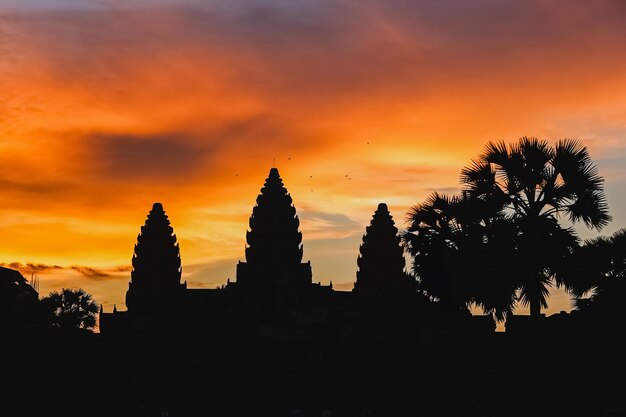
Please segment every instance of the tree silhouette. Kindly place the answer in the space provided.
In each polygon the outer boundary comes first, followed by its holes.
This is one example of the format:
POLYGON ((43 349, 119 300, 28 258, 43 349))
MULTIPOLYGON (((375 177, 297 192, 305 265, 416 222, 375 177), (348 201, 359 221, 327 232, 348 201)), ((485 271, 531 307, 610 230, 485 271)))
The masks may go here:
POLYGON ((96 323, 96 315, 98 312, 98 306, 91 296, 82 289, 73 290, 64 288, 59 292, 51 292, 48 296, 41 299, 41 304, 45 312, 47 313, 52 325, 66 331, 81 330, 79 329, 92 330, 96 323))
POLYGON ((515 226, 511 238, 515 245, 519 261, 516 266, 522 277, 519 284, 522 305, 529 305, 531 316, 539 316, 542 308, 547 307, 547 298, 552 278, 556 277, 556 284, 567 286, 568 274, 556 273, 562 268, 564 259, 578 244, 573 229, 561 227, 556 219, 562 214, 567 215, 572 223, 582 221, 585 225, 599 230, 611 220, 603 189, 603 178, 599 176, 586 148, 577 141, 570 139, 561 140, 554 146, 550 146, 546 140, 524 137, 507 146, 504 142, 488 143, 483 153, 461 171, 461 182, 471 197, 480 199, 493 206, 499 206, 499 212, 509 218, 515 226))
POLYGON ((582 246, 576 250, 569 260, 568 265, 568 273, 571 277, 568 283, 570 291, 574 294, 574 306, 576 310, 590 314, 598 318, 622 318, 626 316, 626 312, 623 297, 626 292, 626 229, 621 229, 609 237, 602 236, 594 239, 586 240, 582 246))
POLYGON ((0 329, 13 328, 17 328, 37 324, 41 321, 40 312, 37 307, 38 303, 38 295, 36 291, 21 274, 18 270, 8 268, 0 267, 0 329))
POLYGON ((515 305, 516 281, 513 274, 503 272, 511 261, 512 248, 509 236, 512 227, 511 223, 492 206, 491 201, 474 198, 466 192, 456 196, 433 193, 422 203, 412 207, 407 214, 408 227, 402 237, 406 249, 413 257, 412 269, 418 280, 421 288, 428 296, 437 301, 448 311, 459 311, 467 313, 472 304, 482 307, 485 312, 494 314, 497 320, 502 320, 511 312, 515 305))

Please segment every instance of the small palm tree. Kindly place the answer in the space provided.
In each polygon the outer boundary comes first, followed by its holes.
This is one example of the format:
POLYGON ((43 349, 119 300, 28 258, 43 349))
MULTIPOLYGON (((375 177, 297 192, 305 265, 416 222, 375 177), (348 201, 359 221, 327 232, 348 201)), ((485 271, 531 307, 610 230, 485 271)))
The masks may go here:
POLYGON ((516 228, 511 237, 516 246, 518 258, 517 270, 525 274, 519 286, 522 305, 530 305, 531 316, 539 316, 542 308, 546 308, 552 278, 557 276, 556 285, 567 285, 567 275, 557 274, 566 255, 574 250, 577 245, 577 239, 573 229, 560 227, 558 220, 561 215, 566 215, 572 223, 581 221, 587 226, 599 230, 611 221, 603 189, 603 178, 599 176, 586 148, 577 141, 570 139, 561 140, 554 146, 550 146, 547 141, 534 138, 523 137, 513 144, 507 146, 504 142, 488 143, 483 153, 462 170, 461 181, 470 195, 499 208, 499 212, 511 220, 516 228))
POLYGON ((91 296, 82 289, 73 290, 64 288, 59 292, 53 291, 47 296, 40 300, 44 310, 48 315, 53 326, 69 331, 81 329, 90 330, 96 325, 96 315, 98 312, 98 306, 91 296))
POLYGON ((621 229, 609 237, 602 236, 594 239, 586 240, 582 246, 574 253, 568 263, 568 273, 570 277, 568 288, 574 296, 574 305, 575 309, 598 317, 611 318, 623 318, 626 314, 625 305, 623 301, 623 297, 626 291, 626 229, 621 229))

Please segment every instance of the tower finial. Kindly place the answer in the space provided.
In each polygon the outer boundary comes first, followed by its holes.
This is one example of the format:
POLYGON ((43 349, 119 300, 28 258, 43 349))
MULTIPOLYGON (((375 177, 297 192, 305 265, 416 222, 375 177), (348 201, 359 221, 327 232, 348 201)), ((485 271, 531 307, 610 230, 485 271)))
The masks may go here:
POLYGON ((273 159, 273 166, 271 167, 275 168, 276 167, 275 160, 275 156, 273 159))

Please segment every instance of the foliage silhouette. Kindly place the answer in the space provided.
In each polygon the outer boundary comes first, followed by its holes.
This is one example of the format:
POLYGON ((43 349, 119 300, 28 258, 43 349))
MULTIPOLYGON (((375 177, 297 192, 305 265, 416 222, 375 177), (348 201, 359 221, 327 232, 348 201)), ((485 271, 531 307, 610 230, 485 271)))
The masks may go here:
POLYGON ((42 298, 40 302, 42 307, 53 326, 65 331, 86 330, 92 330, 96 324, 96 315, 98 312, 98 306, 90 294, 86 293, 83 289, 75 289, 77 290, 63 288, 60 292, 55 291, 50 293, 47 297, 42 298))
POLYGON ((43 316, 38 308, 38 293, 28 282, 19 271, 8 268, 0 267, 0 331, 9 329, 14 330, 33 330, 33 328, 43 324, 43 316))
POLYGON ((423 203, 412 207, 407 214, 408 227, 401 237, 406 249, 413 257, 412 269, 419 281, 420 287, 428 296, 442 304, 446 310, 469 313, 469 307, 473 304, 480 306, 487 313, 494 314, 497 320, 503 320, 515 306, 515 279, 509 274, 503 273, 511 261, 512 251, 510 236, 512 229, 511 223, 491 205, 492 201, 472 197, 469 193, 465 192, 455 196, 433 193, 423 203))
POLYGON ((586 240, 582 246, 575 251, 568 263, 568 274, 573 278, 568 281, 569 289, 574 295, 574 308, 578 311, 588 313, 599 318, 608 319, 615 317, 624 318, 626 314, 623 298, 626 293, 626 229, 621 229, 609 237, 602 236, 594 239, 586 240))
POLYGON ((498 207, 498 212, 511 220, 514 226, 514 232, 511 237, 514 243, 518 258, 522 260, 517 267, 523 276, 519 283, 521 304, 530 306, 531 316, 539 316, 542 308, 547 308, 547 298, 552 278, 556 278, 556 285, 567 285, 568 276, 563 267, 563 258, 577 246, 577 239, 572 228, 562 228, 557 220, 563 213, 572 222, 582 221, 585 225, 599 230, 611 221, 603 189, 603 178, 599 176, 586 148, 577 141, 570 139, 559 140, 555 146, 549 145, 547 141, 522 136, 517 142, 508 145, 503 142, 488 143, 483 153, 461 171, 461 182, 472 197, 485 201, 489 206, 498 207))

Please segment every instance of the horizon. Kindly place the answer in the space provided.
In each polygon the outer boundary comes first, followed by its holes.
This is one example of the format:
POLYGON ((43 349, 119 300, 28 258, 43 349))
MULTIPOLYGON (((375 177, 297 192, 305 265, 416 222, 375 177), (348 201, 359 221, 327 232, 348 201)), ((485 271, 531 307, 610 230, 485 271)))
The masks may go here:
MULTIPOLYGON (((612 222, 600 232, 575 225, 580 238, 607 236, 626 226, 626 53, 626 4, 616 1, 573 4, 564 1, 484 2, 476 6, 459 1, 442 4, 425 1, 359 2, 217 1, 208 5, 195 0, 147 2, 9 1, 0 6, 0 86, 6 94, 0 101, 0 230, 5 244, 0 248, 0 265, 19 264, 24 277, 39 276, 42 296, 65 287, 86 289, 108 311, 124 308, 133 247, 153 203, 162 203, 180 244, 184 280, 193 288, 214 288, 234 279, 237 261, 244 259, 245 233, 255 200, 272 165, 278 168, 300 218, 305 260, 311 260, 314 282, 332 283, 335 289, 350 290, 356 278, 358 247, 377 205, 386 202, 399 230, 405 229, 405 212, 432 192, 457 193, 461 169, 481 153, 488 140, 512 142, 523 136, 535 136, 551 142, 564 138, 580 139, 603 177, 612 222)), ((546 315, 570 309, 568 295, 553 290, 546 315)))

